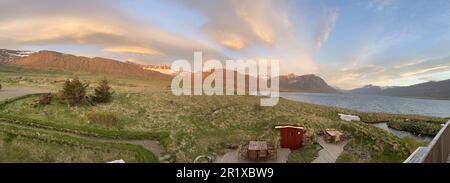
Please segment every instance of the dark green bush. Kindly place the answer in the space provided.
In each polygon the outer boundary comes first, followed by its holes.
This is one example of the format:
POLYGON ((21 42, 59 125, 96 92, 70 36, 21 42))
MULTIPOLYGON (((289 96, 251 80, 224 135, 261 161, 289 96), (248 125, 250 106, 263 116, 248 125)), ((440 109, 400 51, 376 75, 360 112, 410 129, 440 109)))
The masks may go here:
POLYGON ((66 103, 70 106, 74 106, 82 104, 85 100, 86 96, 86 89, 89 85, 87 83, 83 83, 77 78, 75 78, 70 80, 71 79, 66 80, 63 86, 63 88, 60 92, 60 96, 62 101, 66 103))
POLYGON ((94 102, 99 103, 107 103, 111 101, 113 92, 111 91, 111 87, 109 86, 109 82, 106 78, 102 80, 101 79, 99 86, 96 87, 94 92, 94 96, 92 98, 94 102))
POLYGON ((415 122, 397 121, 392 121, 387 123, 389 127, 397 130, 406 131, 416 134, 433 136, 437 134, 441 128, 441 126, 442 125, 425 122, 415 122))
POLYGON ((51 104, 53 96, 52 94, 44 94, 42 95, 31 104, 31 106, 35 108, 39 106, 43 106, 51 104))

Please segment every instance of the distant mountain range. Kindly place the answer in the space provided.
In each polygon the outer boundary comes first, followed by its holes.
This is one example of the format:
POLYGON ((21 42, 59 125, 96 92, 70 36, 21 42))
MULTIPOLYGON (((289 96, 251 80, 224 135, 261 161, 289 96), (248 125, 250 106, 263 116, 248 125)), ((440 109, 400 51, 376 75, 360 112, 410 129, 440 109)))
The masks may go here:
POLYGON ((15 50, 0 49, 0 63, 3 63, 12 62, 21 58, 27 56, 32 53, 31 51, 15 50))
POLYGON ((328 85, 325 80, 313 74, 307 75, 298 76, 293 74, 289 74, 291 75, 280 76, 280 89, 283 91, 303 92, 322 93, 339 93, 340 91, 328 85))
POLYGON ((354 89, 349 91, 350 93, 359 94, 365 94, 376 95, 380 95, 382 93, 383 89, 383 88, 378 86, 372 85, 366 85, 366 86, 359 88, 354 89))
MULTIPOLYGON (((175 73, 168 66, 152 65, 143 65, 132 62, 123 62, 115 60, 103 58, 91 58, 62 53, 51 51, 46 51, 32 52, 16 50, 0 50, 0 61, 12 65, 41 69, 66 70, 92 73, 93 74, 107 74, 121 76, 133 76, 143 78, 150 78, 154 79, 161 78, 171 78, 175 73)), ((292 74, 285 76, 280 76, 280 87, 282 91, 311 92, 333 93, 339 91, 331 87, 320 77, 313 75, 309 75, 297 76, 292 74)), ((249 76, 246 76, 246 83, 248 84, 249 76)), ((225 73, 229 74, 231 73, 225 70, 225 73)), ((203 73, 204 77, 209 74, 203 73)))
MULTIPOLYGON (((130 77, 134 77, 142 79, 171 79, 175 73, 168 66, 160 65, 142 65, 131 62, 123 62, 115 60, 103 58, 91 58, 62 53, 51 51, 42 51, 36 52, 17 50, 10 50, 0 49, 0 64, 4 64, 41 69, 66 70, 82 72, 86 72, 94 74, 101 74, 130 77)), ((345 91, 337 89, 328 85, 326 81, 320 77, 313 74, 300 76, 292 74, 280 76, 280 91, 301 92, 324 93, 348 93, 391 96, 440 99, 450 99, 450 80, 434 82, 429 82, 403 87, 384 87, 369 85, 356 89, 345 91)), ((246 76, 246 85, 248 82, 249 76, 246 76)), ((203 77, 210 75, 203 72, 203 77)), ((229 71, 225 71, 227 75, 231 73, 229 71)))
POLYGON ((361 94, 379 95, 388 96, 409 97, 418 98, 441 99, 450 99, 450 79, 448 80, 434 82, 434 81, 408 86, 402 87, 393 87, 383 88, 378 86, 368 85, 364 87, 355 89, 349 91, 347 92, 361 94))
POLYGON ((115 60, 103 58, 91 58, 72 55, 51 51, 41 51, 33 53, 26 56, 14 56, 10 54, 1 58, 6 61, 9 57, 9 61, 4 63, 12 65, 40 69, 66 70, 96 74, 102 74, 119 76, 136 77, 143 79, 169 79, 171 76, 155 71, 145 69, 138 65, 126 62, 122 62, 115 60))

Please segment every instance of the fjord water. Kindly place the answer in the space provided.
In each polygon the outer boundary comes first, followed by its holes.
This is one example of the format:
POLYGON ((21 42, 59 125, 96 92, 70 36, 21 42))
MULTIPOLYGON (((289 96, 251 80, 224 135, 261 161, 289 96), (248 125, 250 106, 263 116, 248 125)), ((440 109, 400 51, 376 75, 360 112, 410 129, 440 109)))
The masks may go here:
POLYGON ((423 99, 407 98, 371 95, 347 94, 309 93, 282 92, 280 96, 286 99, 291 100, 323 105, 332 106, 351 109, 363 112, 381 112, 397 114, 414 114, 439 117, 450 117, 450 100, 437 100, 423 99))

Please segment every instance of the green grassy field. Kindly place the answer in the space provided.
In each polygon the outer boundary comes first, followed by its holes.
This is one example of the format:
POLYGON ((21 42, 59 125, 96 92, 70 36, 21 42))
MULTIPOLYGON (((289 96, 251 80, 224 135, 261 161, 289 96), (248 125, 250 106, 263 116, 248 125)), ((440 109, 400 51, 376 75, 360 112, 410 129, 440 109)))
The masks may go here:
POLYGON ((72 137, 55 133, 52 133, 20 128, 12 126, 0 124, 0 162, 85 162, 83 163, 92 162, 106 162, 114 160, 122 159, 127 162, 147 162, 151 163, 158 162, 158 159, 150 152, 137 145, 113 143, 99 142, 91 141, 72 137))
MULTIPOLYGON (((373 122, 396 120, 425 121, 435 123, 444 123, 445 119, 408 115, 398 115, 379 113, 362 113, 345 109, 295 102, 281 99, 278 105, 271 107, 259 107, 260 98, 249 96, 174 96, 168 89, 169 81, 148 81, 110 78, 112 87, 116 91, 112 103, 92 106, 69 107, 55 100, 49 105, 36 108, 28 106, 38 96, 29 96, 4 105, 0 107, 0 117, 11 123, 93 136, 104 137, 114 139, 149 139, 158 140, 165 148, 165 154, 170 154, 173 162, 192 162, 198 155, 223 154, 227 148, 234 147, 248 140, 259 139, 274 142, 278 142, 278 131, 274 129, 274 125, 287 124, 294 124, 304 126, 306 130, 304 142, 306 146, 311 145, 315 137, 321 134, 327 128, 336 128, 342 130, 349 142, 338 162, 402 162, 421 143, 410 139, 400 139, 376 127, 360 122, 349 123, 339 120, 337 113, 343 113, 360 115, 363 121, 368 123, 373 122), (103 125, 90 122, 87 118, 87 114, 92 112, 105 113, 114 113, 119 121, 114 125, 103 125)), ((61 87, 63 81, 69 77, 76 75, 83 81, 91 83, 91 88, 102 76, 93 76, 80 73, 70 73, 58 71, 53 74, 44 74, 39 71, 28 70, 24 74, 20 68, 0 69, 0 82, 7 86, 38 86, 48 88, 55 92, 61 87)))

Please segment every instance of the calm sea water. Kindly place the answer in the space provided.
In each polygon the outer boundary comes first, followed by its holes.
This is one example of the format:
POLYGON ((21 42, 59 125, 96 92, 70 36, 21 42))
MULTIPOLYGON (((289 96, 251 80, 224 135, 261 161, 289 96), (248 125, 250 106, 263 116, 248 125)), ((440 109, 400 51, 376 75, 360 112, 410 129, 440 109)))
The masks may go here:
POLYGON ((346 108, 364 112, 382 112, 398 114, 416 114, 439 117, 450 117, 450 100, 439 100, 419 99, 383 96, 348 94, 336 94, 314 93, 301 93, 281 92, 281 97, 291 100, 324 105, 346 108))

